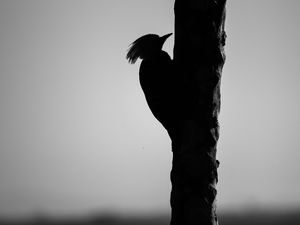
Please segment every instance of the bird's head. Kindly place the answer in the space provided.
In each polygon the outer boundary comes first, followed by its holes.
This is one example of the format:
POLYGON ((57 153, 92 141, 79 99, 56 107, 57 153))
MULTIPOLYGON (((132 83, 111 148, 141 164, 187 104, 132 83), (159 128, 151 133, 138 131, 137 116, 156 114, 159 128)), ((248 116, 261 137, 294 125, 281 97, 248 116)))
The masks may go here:
POLYGON ((145 59, 150 58, 152 57, 162 49, 164 43, 167 39, 168 37, 172 35, 172 32, 161 37, 155 34, 148 34, 141 37, 136 40, 131 44, 127 54, 126 57, 130 63, 134 64, 138 58, 145 59))

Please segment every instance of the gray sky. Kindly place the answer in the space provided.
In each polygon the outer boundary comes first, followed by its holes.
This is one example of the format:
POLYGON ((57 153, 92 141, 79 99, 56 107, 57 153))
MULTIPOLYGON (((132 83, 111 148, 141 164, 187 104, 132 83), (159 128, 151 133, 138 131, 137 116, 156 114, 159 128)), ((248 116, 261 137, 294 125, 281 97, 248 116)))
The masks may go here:
MULTIPOLYGON (((148 109, 138 81, 138 65, 130 65, 124 60, 128 45, 138 37, 147 33, 165 34, 174 31, 173 0, 109 0, 91 1, 68 0, 56 1, 34 0, 0 0, 0 215, 18 215, 40 211, 48 212, 53 214, 112 210, 131 211, 148 211, 169 210, 169 202, 171 157, 170 142, 166 133, 148 109)), ((222 82, 222 107, 220 117, 221 135, 218 147, 218 159, 222 162, 219 169, 218 204, 220 210, 252 206, 283 207, 300 205, 300 185, 299 172, 300 144, 297 138, 300 133, 300 103, 299 77, 300 51, 299 1, 295 0, 242 0, 228 0, 226 28, 228 37, 226 48, 227 60, 224 68, 222 82)), ((173 37, 165 44, 165 50, 172 54, 173 37)))

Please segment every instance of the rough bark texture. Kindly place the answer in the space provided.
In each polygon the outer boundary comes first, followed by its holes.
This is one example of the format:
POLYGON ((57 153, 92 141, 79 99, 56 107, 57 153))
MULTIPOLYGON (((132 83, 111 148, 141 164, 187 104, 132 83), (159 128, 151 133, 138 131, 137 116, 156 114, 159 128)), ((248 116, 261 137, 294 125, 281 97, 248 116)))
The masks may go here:
POLYGON ((171 206, 172 210, 171 225, 218 225, 216 213, 216 197, 217 169, 219 163, 216 159, 216 147, 219 136, 218 116, 220 108, 220 82, 222 69, 225 60, 224 49, 226 35, 224 30, 225 12, 225 8, 226 0, 175 0, 175 33, 174 62, 176 67, 177 75, 183 80, 184 90, 187 96, 191 111, 187 116, 180 121, 180 137, 176 140, 172 140, 173 162, 171 174, 172 189, 171 196, 171 206))

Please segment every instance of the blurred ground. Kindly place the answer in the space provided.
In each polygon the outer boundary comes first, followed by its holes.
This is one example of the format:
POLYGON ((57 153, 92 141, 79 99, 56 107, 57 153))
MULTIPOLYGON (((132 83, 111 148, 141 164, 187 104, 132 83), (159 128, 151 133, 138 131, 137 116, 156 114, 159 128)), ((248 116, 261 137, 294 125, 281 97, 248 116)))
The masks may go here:
MULTIPOLYGON (((65 225, 130 225, 169 225, 169 215, 161 216, 153 216, 143 217, 139 216, 135 217, 126 217, 107 215, 99 216, 92 216, 89 218, 74 219, 70 218, 58 219, 51 219, 44 216, 38 216, 33 219, 8 221, 1 220, 0 225, 65 225)), ((219 225, 300 225, 300 211, 285 212, 281 212, 256 212, 234 213, 219 213, 219 225)))

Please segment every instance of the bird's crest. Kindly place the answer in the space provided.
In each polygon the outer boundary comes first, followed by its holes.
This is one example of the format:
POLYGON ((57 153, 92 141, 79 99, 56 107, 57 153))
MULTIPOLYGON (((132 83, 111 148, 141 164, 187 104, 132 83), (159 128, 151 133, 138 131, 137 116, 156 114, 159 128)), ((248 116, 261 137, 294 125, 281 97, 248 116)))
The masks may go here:
POLYGON ((150 50, 151 46, 153 46, 155 41, 159 40, 159 36, 155 34, 148 34, 139 38, 132 43, 129 48, 126 58, 129 62, 129 63, 134 64, 137 60, 140 57, 146 52, 144 51, 150 50))

